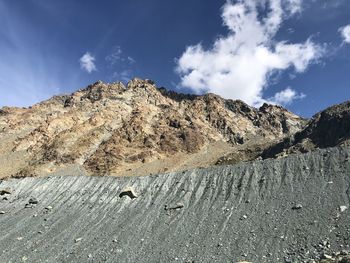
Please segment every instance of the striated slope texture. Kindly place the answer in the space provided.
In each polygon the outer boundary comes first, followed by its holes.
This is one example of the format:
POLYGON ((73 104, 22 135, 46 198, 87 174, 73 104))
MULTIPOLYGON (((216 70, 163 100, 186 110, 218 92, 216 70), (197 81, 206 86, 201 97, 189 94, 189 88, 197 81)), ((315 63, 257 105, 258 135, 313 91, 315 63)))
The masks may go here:
POLYGON ((230 155, 231 162, 254 159, 269 145, 300 130, 305 123, 303 119, 278 106, 264 105, 259 109, 251 107, 240 101, 225 100, 213 94, 200 96, 180 94, 156 87, 151 80, 134 79, 125 86, 121 83, 109 84, 98 82, 70 95, 57 96, 28 108, 13 108, 5 107, 0 110, 0 177, 15 177, 67 173, 106 175, 143 175, 168 171, 177 171, 197 167, 206 167, 220 162, 222 156, 230 155))
POLYGON ((310 258, 317 259, 323 254, 329 254, 333 251, 349 250, 350 240, 350 149, 341 147, 304 154, 293 155, 283 158, 243 163, 233 166, 222 166, 143 177, 118 177, 55 176, 51 177, 14 179, 3 181, 0 186, 0 262, 158 262, 235 262, 239 261, 258 262, 307 262, 310 258))
POLYGON ((284 156, 293 153, 303 153, 314 150, 318 148, 323 148, 332 147, 340 145, 350 145, 350 100, 341 104, 335 105, 315 115, 302 130, 274 145, 264 150, 262 155, 264 158, 284 156))

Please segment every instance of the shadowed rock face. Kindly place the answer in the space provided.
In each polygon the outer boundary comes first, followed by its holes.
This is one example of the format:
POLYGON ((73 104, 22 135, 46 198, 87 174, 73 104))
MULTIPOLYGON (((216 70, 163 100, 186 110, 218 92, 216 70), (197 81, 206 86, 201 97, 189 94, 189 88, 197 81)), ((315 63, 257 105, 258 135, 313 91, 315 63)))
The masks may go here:
POLYGON ((42 175, 68 170, 97 175, 124 175, 151 174, 167 171, 175 171, 198 167, 206 167, 214 164, 224 155, 240 151, 240 160, 254 159, 258 153, 257 149, 263 149, 275 142, 300 130, 306 121, 279 106, 263 105, 259 110, 239 101, 226 100, 213 94, 201 96, 180 94, 156 87, 152 81, 147 80, 133 79, 126 87, 121 83, 109 84, 98 82, 70 95, 57 96, 28 108, 2 108, 0 112, 0 177, 42 175), (249 149, 255 153, 250 155, 243 149, 249 149))
POLYGON ((117 177, 57 176, 42 178, 9 179, 0 183, 0 190, 7 189, 5 195, 0 198, 0 262, 189 262, 305 262, 309 259, 319 259, 321 254, 329 254, 333 251, 349 250, 350 240, 350 157, 350 149, 339 147, 305 154, 293 155, 284 158, 244 163, 233 166, 224 166, 144 177, 117 177))
POLYGON ((292 153, 304 153, 319 148, 333 147, 339 145, 350 145, 350 100, 341 104, 335 105, 315 115, 302 130, 287 138, 277 144, 272 146, 264 151, 263 156, 265 158, 280 156, 292 153))

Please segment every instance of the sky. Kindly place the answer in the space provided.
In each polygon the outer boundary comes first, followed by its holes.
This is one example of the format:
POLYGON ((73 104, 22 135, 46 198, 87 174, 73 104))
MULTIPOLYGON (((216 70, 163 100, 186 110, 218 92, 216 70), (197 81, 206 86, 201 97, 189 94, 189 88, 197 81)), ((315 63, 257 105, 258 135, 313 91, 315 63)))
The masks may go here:
POLYGON ((158 86, 180 92, 200 94, 211 92, 230 99, 240 99, 257 108, 263 103, 279 104, 304 117, 309 117, 327 107, 350 99, 350 0, 344 0, 206 0, 103 0, 0 0, 0 106, 28 106, 56 95, 68 94, 99 80, 107 82, 121 81, 126 82, 134 77, 153 79, 158 86))

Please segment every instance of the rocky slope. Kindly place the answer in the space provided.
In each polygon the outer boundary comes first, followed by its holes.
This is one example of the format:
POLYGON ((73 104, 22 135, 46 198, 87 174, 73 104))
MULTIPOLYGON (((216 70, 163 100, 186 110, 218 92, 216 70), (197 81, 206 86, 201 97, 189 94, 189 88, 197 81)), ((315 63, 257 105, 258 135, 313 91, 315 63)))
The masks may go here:
POLYGON ((197 167, 207 167, 216 163, 235 162, 254 159, 268 146, 299 131, 306 121, 281 107, 264 104, 260 109, 253 108, 240 101, 225 100, 213 94, 201 96, 178 94, 158 87, 150 80, 133 79, 126 87, 121 83, 108 83, 98 82, 70 95, 57 96, 28 108, 13 108, 5 107, 0 110, 0 177, 14 177, 63 173, 68 170, 79 174, 110 175, 142 175, 170 171, 177 171, 197 167))
POLYGON ((285 138, 282 142, 273 145, 267 149, 265 149, 262 155, 265 158, 284 156, 293 153, 304 153, 320 148, 324 148, 342 145, 350 145, 350 100, 341 104, 335 105, 315 115, 302 130, 297 132, 289 137, 285 138))
POLYGON ((349 262, 344 260, 346 253, 342 253, 342 261, 331 261, 332 251, 350 250, 350 147, 338 147, 305 154, 293 155, 283 158, 243 163, 233 166, 221 166, 160 175, 137 177, 117 177, 57 176, 38 178, 9 179, 0 183, 0 262, 151 262, 232 262, 245 261, 257 263, 272 262, 316 262, 307 260, 324 258, 321 262, 349 262))

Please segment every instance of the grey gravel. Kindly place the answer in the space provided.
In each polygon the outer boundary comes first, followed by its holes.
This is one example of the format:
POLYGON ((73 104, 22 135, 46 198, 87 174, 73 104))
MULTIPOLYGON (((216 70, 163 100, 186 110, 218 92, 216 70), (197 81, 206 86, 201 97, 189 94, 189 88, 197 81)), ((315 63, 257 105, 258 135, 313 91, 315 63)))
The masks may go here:
POLYGON ((0 217, 0 262, 22 262, 23 258, 28 262, 171 262, 235 262, 243 261, 256 262, 306 262, 310 259, 317 259, 324 254, 331 255, 331 251, 349 250, 350 238, 350 212, 339 213, 340 206, 350 206, 350 163, 344 161, 350 154, 350 148, 334 148, 301 155, 291 155, 286 158, 245 163, 233 166, 226 166, 144 177, 120 177, 57 176, 42 178, 26 178, 3 181, 0 187, 14 189, 16 194, 11 201, 0 201, 0 210, 7 212, 0 217), (137 198, 120 198, 119 194, 128 187, 132 187, 137 193, 137 198), (41 201, 30 209, 23 209, 33 195, 41 201), (296 204, 302 204, 302 208, 296 211, 290 208, 296 204), (55 207, 45 214, 45 207, 55 207), (177 206, 181 203, 181 208, 163 209, 177 206), (245 215, 246 219, 240 220, 245 215))

